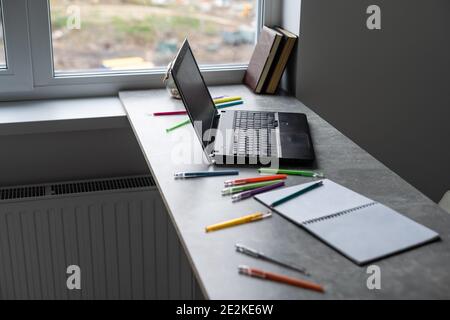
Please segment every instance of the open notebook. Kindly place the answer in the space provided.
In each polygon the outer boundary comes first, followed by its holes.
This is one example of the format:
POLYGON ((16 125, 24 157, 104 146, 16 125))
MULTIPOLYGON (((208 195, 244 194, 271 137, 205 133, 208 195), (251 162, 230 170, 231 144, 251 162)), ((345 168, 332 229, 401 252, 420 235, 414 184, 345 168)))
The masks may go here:
MULTIPOLYGON (((365 264, 374 260, 439 239, 439 235, 432 230, 423 226, 387 207, 327 179, 323 179, 323 185, 298 197, 277 206, 273 210, 288 219, 304 228, 359 265, 365 264)), ((303 184, 257 195, 255 199, 268 206, 275 201, 318 181, 303 184)))

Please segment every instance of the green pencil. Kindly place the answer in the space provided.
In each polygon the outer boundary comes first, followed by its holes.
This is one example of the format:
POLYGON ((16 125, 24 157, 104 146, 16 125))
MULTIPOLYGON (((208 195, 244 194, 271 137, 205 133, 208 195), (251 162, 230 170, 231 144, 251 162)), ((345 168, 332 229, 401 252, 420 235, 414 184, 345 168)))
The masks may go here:
POLYGON ((277 174, 298 175, 308 177, 314 177, 323 178, 324 174, 320 172, 309 171, 305 170, 300 170, 280 169, 264 168, 260 168, 258 169, 259 173, 277 174))
POLYGON ((166 129, 166 132, 169 132, 175 129, 185 125, 189 123, 190 123, 190 119, 189 118, 184 120, 180 122, 179 122, 172 126, 166 129))
POLYGON ((268 181, 253 183, 248 184, 239 186, 229 187, 223 189, 222 191, 222 195, 227 195, 245 191, 253 189, 270 185, 278 183, 284 180, 271 180, 273 181, 268 181))
POLYGON ((270 207, 274 207, 279 205, 290 200, 303 194, 314 189, 323 185, 323 181, 319 181, 293 193, 274 202, 270 205, 270 207))

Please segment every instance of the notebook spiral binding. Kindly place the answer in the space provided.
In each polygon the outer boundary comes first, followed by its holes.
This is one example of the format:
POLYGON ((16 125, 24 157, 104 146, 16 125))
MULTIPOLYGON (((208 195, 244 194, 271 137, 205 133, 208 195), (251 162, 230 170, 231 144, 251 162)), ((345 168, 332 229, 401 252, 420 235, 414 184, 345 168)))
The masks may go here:
POLYGON ((378 204, 378 202, 373 202, 349 209, 342 211, 323 217, 307 220, 301 223, 304 225, 312 224, 318 222, 325 220, 332 219, 355 211, 378 204))

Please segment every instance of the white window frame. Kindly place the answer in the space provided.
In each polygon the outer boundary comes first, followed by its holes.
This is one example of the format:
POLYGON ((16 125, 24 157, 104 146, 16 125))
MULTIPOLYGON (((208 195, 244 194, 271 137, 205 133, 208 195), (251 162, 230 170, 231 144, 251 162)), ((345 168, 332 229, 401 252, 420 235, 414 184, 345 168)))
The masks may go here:
POLYGON ((18 92, 31 90, 33 86, 32 69, 28 33, 28 24, 26 0, 1 0, 4 36, 5 51, 6 65, 6 69, 0 69, 0 92, 18 92))
MULTIPOLYGON (((49 4, 48 0, 1 0, 8 4, 8 9, 16 9, 20 6, 26 8, 20 15, 20 20, 25 19, 24 27, 20 28, 21 33, 10 34, 10 26, 5 26, 7 36, 16 40, 19 36, 29 40, 29 45, 22 50, 23 56, 17 58, 14 54, 14 58, 6 61, 20 63, 29 74, 23 78, 28 86, 15 87, 13 85, 4 90, 4 87, 0 86, 0 100, 28 99, 33 98, 50 98, 113 95, 121 90, 158 88, 162 87, 161 77, 165 72, 164 68, 159 68, 144 70, 118 71, 92 71, 80 73, 59 73, 55 76, 53 68, 53 55, 49 4), (20 91, 20 95, 13 93, 13 87, 20 91), (21 63, 27 58, 26 64, 21 63), (27 29, 29 34, 23 34, 27 29)), ((229 64, 227 65, 207 65, 201 66, 201 70, 208 85, 230 84, 241 83, 247 64, 229 64)), ((278 9, 281 5, 279 0, 258 0, 257 35, 262 27, 264 20, 269 24, 275 24, 279 13, 278 9)), ((14 11, 13 17, 17 17, 18 12, 14 11)), ((3 78, 0 73, 0 85, 3 78)), ((9 52, 10 46, 8 42, 7 47, 9 52)))

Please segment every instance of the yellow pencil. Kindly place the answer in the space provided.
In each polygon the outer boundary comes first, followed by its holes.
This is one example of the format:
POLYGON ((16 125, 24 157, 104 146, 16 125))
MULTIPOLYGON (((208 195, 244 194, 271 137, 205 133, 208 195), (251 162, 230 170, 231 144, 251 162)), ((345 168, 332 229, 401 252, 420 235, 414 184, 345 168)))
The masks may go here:
POLYGON ((205 231, 208 232, 214 231, 234 226, 247 223, 256 221, 267 218, 272 216, 272 212, 264 213, 257 212, 257 213, 252 214, 248 215, 238 218, 211 225, 205 228, 205 231))
POLYGON ((213 100, 215 104, 219 104, 221 103, 234 101, 241 100, 243 99, 239 96, 233 96, 231 97, 226 97, 215 99, 213 100))

